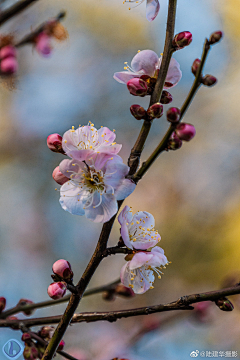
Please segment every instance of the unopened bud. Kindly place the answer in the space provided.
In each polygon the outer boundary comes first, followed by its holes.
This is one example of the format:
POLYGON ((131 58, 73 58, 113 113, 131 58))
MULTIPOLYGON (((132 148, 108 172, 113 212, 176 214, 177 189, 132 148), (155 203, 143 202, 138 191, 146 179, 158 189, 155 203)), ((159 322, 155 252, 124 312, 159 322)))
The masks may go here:
POLYGON ((131 288, 128 288, 122 284, 118 284, 115 289, 116 296, 117 295, 118 295, 129 298, 130 297, 134 297, 135 295, 135 294, 131 288))
POLYGON ((16 58, 17 54, 16 48, 15 47, 11 45, 6 45, 8 46, 3 46, 0 50, 0 59, 2 60, 9 57, 13 57, 16 58))
POLYGON ((209 44, 212 45, 220 41, 223 36, 223 35, 222 31, 217 31, 213 33, 212 33, 209 40, 209 44))
POLYGON ((0 297, 0 313, 5 309, 6 303, 6 298, 4 297, 0 297))
POLYGON ((62 136, 56 133, 52 134, 50 134, 47 139, 47 145, 50 150, 54 152, 63 153, 64 153, 63 149, 62 148, 62 136))
POLYGON ((200 65, 201 64, 201 60, 197 58, 198 59, 195 59, 192 65, 191 69, 193 74, 196 75, 200 65))
POLYGON ((68 178, 60 172, 59 167, 58 165, 54 170, 52 174, 53 179, 60 185, 62 185, 68 181, 69 181, 69 178, 68 178))
POLYGON ((51 339, 53 334, 55 330, 56 329, 52 326, 43 326, 40 330, 39 332, 39 336, 43 338, 44 339, 51 339))
POLYGON ((59 276, 67 282, 72 281, 73 275, 73 274, 70 263, 67 261, 63 259, 59 259, 61 260, 56 261, 53 265, 52 269, 53 273, 59 276))
POLYGON ((181 113, 179 109, 175 107, 171 107, 173 108, 168 109, 166 116, 167 116, 167 120, 170 122, 175 123, 179 121, 180 119, 180 117, 181 113))
POLYGON ((225 311, 231 311, 235 308, 234 307, 230 300, 229 301, 226 297, 222 297, 224 298, 221 298, 215 301, 216 305, 218 306, 220 310, 225 311))
POLYGON ((167 104, 171 103, 173 99, 171 94, 168 91, 164 90, 163 90, 160 101, 161 104, 167 104))
POLYGON ((135 104, 131 106, 130 109, 131 114, 138 120, 144 119, 146 116, 146 111, 142 106, 135 104))
POLYGON ((175 132, 171 135, 171 136, 168 142, 168 147, 166 147, 170 150, 176 150, 180 148, 181 148, 182 144, 182 140, 179 139, 175 132))
POLYGON ((217 78, 211 75, 205 75, 202 79, 202 84, 206 86, 212 86, 217 82, 217 78))
MULTIPOLYGON (((17 305, 19 306, 23 306, 33 304, 33 301, 26 299, 20 299, 17 305)), ((23 313, 24 314, 28 316, 30 316, 34 311, 34 309, 29 309, 31 310, 24 310, 23 313)))
POLYGON ((49 37, 46 33, 42 32, 36 37, 35 41, 36 45, 36 49, 39 54, 45 57, 47 57, 51 54, 52 50, 52 47, 50 41, 50 35, 49 37))
POLYGON ((115 290, 113 289, 109 289, 111 290, 104 291, 102 294, 102 298, 107 301, 114 301, 116 299, 115 290))
POLYGON ((32 339, 30 334, 28 333, 23 333, 23 336, 22 334, 21 340, 26 343, 30 343, 32 339))
POLYGON ((60 342, 57 350, 63 350, 64 346, 65 346, 65 343, 62 339, 60 342))
POLYGON ((135 96, 142 96, 142 97, 146 95, 148 91, 148 86, 146 82, 142 79, 138 78, 133 78, 127 82, 127 87, 130 93, 131 94, 135 96))
POLYGON ((61 282, 57 282, 55 283, 51 283, 48 288, 47 292, 50 297, 55 300, 62 298, 65 295, 66 291, 66 287, 65 283, 61 282))
POLYGON ((25 360, 34 360, 38 358, 38 351, 36 347, 32 345, 25 345, 24 352, 23 351, 23 356, 25 360))
POLYGON ((193 125, 186 123, 180 123, 176 128, 175 130, 176 134, 180 140, 189 141, 195 136, 196 132, 195 127, 193 125))
POLYGON ((14 57, 7 57, 1 61, 0 68, 2 73, 9 75, 14 74, 18 69, 18 63, 16 58, 14 57))
POLYGON ((148 108, 147 113, 150 118, 160 118, 163 114, 163 107, 160 103, 156 103, 152 105, 148 108))
POLYGON ((183 31, 176 35, 175 36, 173 40, 173 46, 177 48, 177 50, 180 49, 184 48, 184 47, 189 45, 192 41, 192 34, 188 31, 183 31))

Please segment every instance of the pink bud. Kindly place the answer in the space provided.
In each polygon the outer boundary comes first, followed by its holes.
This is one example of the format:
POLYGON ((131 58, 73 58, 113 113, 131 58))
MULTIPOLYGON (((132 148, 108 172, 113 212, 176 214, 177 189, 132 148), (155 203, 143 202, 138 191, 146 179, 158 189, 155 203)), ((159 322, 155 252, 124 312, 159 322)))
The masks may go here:
POLYGON ((118 284, 115 289, 116 296, 117 295, 119 295, 127 298, 132 297, 136 296, 135 295, 135 294, 131 288, 128 288, 126 287, 122 284, 118 284))
POLYGON ((62 136, 56 133, 52 134, 50 134, 47 139, 47 145, 51 151, 60 153, 64 153, 63 149, 62 148, 62 136))
POLYGON ((50 297, 55 300, 62 298, 65 295, 66 291, 66 287, 65 283, 61 282, 57 282, 55 283, 51 283, 48 288, 47 292, 50 297))
POLYGON ((6 303, 6 298, 4 297, 0 297, 0 313, 5 309, 6 303))
POLYGON ((62 339, 60 342, 57 350, 63 350, 64 346, 65 346, 65 343, 62 339))
POLYGON ((2 47, 0 50, 0 59, 2 60, 8 57, 12 57, 16 58, 17 54, 16 48, 15 47, 11 45, 9 45, 2 47))
POLYGON ((163 114, 163 107, 160 103, 156 103, 152 105, 148 108, 147 113, 150 118, 160 118, 163 114))
POLYGON ((60 185, 62 185, 68 181, 69 181, 69 178, 68 178, 62 174, 59 170, 59 166, 57 166, 54 170, 52 174, 53 179, 60 185))
POLYGON ((213 86, 217 81, 216 77, 215 77, 211 75, 205 75, 202 79, 202 83, 206 86, 213 86))
POLYGON ((197 58, 198 59, 195 59, 192 65, 192 68, 191 69, 193 74, 196 75, 199 67, 201 63, 201 60, 197 58))
MULTIPOLYGON (((33 304, 33 301, 26 299, 20 299, 17 305, 22 306, 33 304)), ((27 310, 23 311, 23 315, 24 314, 28 316, 30 316, 34 311, 34 309, 29 309, 31 310, 27 310)))
POLYGON ((62 278, 67 281, 71 281, 73 277, 73 274, 70 263, 67 261, 63 259, 61 259, 57 261, 53 264, 52 270, 54 273, 62 278))
POLYGON ((23 342, 30 343, 32 338, 31 339, 31 335, 28 333, 23 333, 22 337, 21 338, 21 339, 23 342))
POLYGON ((189 141, 195 136, 196 131, 194 126, 190 124, 186 123, 179 123, 181 124, 177 125, 176 130, 175 129, 176 134, 180 140, 189 141))
POLYGON ((148 87, 146 82, 142 79, 138 78, 133 78, 127 82, 127 87, 130 93, 131 94, 135 96, 142 96, 142 97, 146 95, 148 91, 148 87))
POLYGON ((38 358, 38 351, 36 347, 32 345, 25 345, 24 352, 23 351, 23 356, 25 360, 34 360, 38 358))
POLYGON ((161 104, 166 104, 171 103, 173 99, 171 94, 168 91, 164 90, 163 90, 160 101, 161 104))
POLYGON ((170 122, 175 123, 179 121, 180 119, 180 117, 181 113, 179 109, 175 107, 172 107, 168 109, 166 116, 167 116, 167 120, 170 122))
POLYGON ((192 41, 192 34, 190 32, 186 31, 182 32, 178 33, 180 34, 175 35, 174 39, 173 40, 173 46, 177 48, 177 49, 181 49, 189 45, 192 41))
POLYGON ((222 31, 217 31, 213 33, 212 33, 209 40, 209 44, 212 45, 220 41, 220 40, 223 36, 223 35, 222 31))
POLYGON ((170 138, 168 142, 168 149, 171 150, 176 150, 180 148, 181 148, 182 144, 182 140, 179 139, 175 132, 174 131, 170 138))
POLYGON ((144 108, 139 105, 138 105, 135 104, 131 106, 130 109, 131 114, 138 120, 144 119, 146 116, 146 112, 144 108))
POLYGON ((8 57, 4 59, 1 62, 0 66, 2 73, 7 74, 14 74, 18 69, 18 63, 15 57, 8 57))
POLYGON ((51 53, 52 52, 52 48, 50 42, 50 38, 46 33, 42 32, 37 37, 35 41, 36 41, 36 49, 40 55, 45 56, 43 57, 48 57, 51 53))

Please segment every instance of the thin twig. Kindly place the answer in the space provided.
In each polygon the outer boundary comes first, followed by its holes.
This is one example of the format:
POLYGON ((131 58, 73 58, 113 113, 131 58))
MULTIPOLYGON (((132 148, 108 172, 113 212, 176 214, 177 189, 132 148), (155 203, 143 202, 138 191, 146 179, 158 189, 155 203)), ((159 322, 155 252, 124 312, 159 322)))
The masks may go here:
POLYGON ((0 25, 1 25, 11 18, 27 8, 29 6, 34 4, 34 3, 39 0, 21 0, 19 1, 7 9, 1 12, 0 15, 0 25))

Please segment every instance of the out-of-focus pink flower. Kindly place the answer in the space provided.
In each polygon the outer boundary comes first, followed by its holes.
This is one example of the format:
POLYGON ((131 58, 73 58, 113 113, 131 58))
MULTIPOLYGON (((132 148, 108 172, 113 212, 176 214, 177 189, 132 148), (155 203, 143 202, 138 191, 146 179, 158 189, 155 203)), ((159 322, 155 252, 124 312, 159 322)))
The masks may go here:
POLYGON ((73 158, 80 161, 84 161, 94 153, 99 153, 108 154, 110 158, 113 154, 117 154, 121 149, 122 145, 118 144, 114 141, 116 137, 115 133, 106 127, 102 127, 98 130, 95 128, 93 123, 89 122, 90 125, 80 127, 76 130, 73 128, 64 133, 62 143, 63 149, 69 157, 73 158))
POLYGON ((68 178, 61 173, 59 169, 59 166, 57 166, 54 170, 52 174, 53 179, 60 185, 62 185, 68 181, 69 181, 69 178, 68 178))
POLYGON ((52 269, 53 273, 59 276, 65 280, 68 281, 72 280, 73 276, 73 274, 70 263, 67 261, 63 259, 60 259, 54 263, 52 269))
POLYGON ((18 63, 16 58, 14 57, 7 57, 2 60, 0 65, 1 71, 2 73, 9 74, 13 74, 17 72, 18 68, 18 63))
POLYGON ((164 254, 164 250, 156 245, 150 252, 139 252, 134 255, 131 260, 124 265, 121 270, 121 282, 127 287, 131 287, 135 294, 143 294, 148 290, 153 288, 153 283, 155 279, 154 273, 155 271, 160 279, 161 277, 161 268, 168 264, 168 260, 164 254))
POLYGON ((124 178, 128 173, 129 169, 127 165, 123 164, 122 158, 118 155, 114 155, 110 158, 108 154, 100 153, 95 153, 93 156, 85 160, 85 162, 76 160, 63 160, 60 164, 59 169, 64 176, 69 176, 70 180, 63 185, 60 190, 60 203, 63 209, 75 215, 86 215, 87 218, 95 222, 99 222, 103 223, 109 220, 116 213, 118 208, 117 204, 117 200, 123 200, 132 193, 136 185, 131 180, 124 178))
POLYGON ((66 291, 66 285, 62 282, 55 282, 50 284, 47 291, 49 296, 53 299, 56 300, 61 298, 65 295, 66 291))
POLYGON ((43 32, 36 37, 35 41, 36 45, 36 49, 39 54, 45 57, 47 57, 51 55, 52 49, 51 43, 50 36, 43 32))
POLYGON ((3 47, 0 49, 0 59, 2 60, 8 57, 12 57, 16 58, 17 54, 17 52, 16 48, 12 45, 8 45, 3 47))
POLYGON ((161 239, 161 238, 157 231, 154 229, 155 221, 154 217, 149 213, 145 211, 140 211, 133 215, 132 214, 132 209, 126 205, 119 215, 118 220, 121 225, 121 235, 125 245, 131 249, 135 248, 136 249, 145 250, 156 245, 161 239))
MULTIPOLYGON (((139 78, 144 75, 146 75, 152 78, 157 78, 162 59, 162 57, 159 58, 155 52, 151 50, 144 50, 137 53, 132 60, 131 66, 125 65, 124 69, 128 71, 117 72, 113 75, 114 79, 120 83, 127 84, 129 80, 135 78, 139 78)), ((173 58, 171 59, 166 79, 165 80, 164 88, 167 89, 172 87, 176 85, 180 80, 182 76, 182 72, 181 72, 179 63, 173 58)))

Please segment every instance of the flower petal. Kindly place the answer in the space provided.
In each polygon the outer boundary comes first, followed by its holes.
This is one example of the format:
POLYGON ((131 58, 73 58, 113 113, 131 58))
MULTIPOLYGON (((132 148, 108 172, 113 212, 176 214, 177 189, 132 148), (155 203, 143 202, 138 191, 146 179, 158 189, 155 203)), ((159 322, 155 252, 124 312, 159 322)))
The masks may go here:
POLYGON ((61 205, 64 210, 69 212, 72 214, 77 215, 81 215, 81 216, 85 214, 85 212, 83 209, 84 205, 83 204, 83 198, 82 196, 83 192, 77 187, 73 185, 71 181, 68 181, 68 182, 61 186, 60 191, 60 200, 59 200, 61 205))
POLYGON ((132 60, 131 65, 134 71, 140 73, 139 76, 146 74, 146 75, 153 76, 156 70, 156 66, 158 65, 159 60, 158 56, 154 51, 150 50, 143 50, 136 54, 132 60))
POLYGON ((129 179, 123 179, 120 184, 116 189, 115 192, 115 196, 117 200, 122 200, 129 196, 134 190, 136 186, 136 184, 129 179))
POLYGON ((107 141, 112 143, 115 139, 116 138, 116 134, 108 128, 106 127, 101 127, 98 131, 98 144, 103 143, 107 141))
POLYGON ((105 194, 101 195, 102 199, 100 198, 100 194, 96 191, 95 191, 92 205, 88 207, 85 209, 85 213, 86 217, 94 222, 101 223, 107 222, 109 220, 117 213, 118 207, 116 199, 114 195, 110 194, 105 194))
POLYGON ((160 5, 158 0, 147 0, 146 11, 146 16, 148 21, 153 21, 156 17, 157 16, 160 9, 160 5))
POLYGON ((66 159, 65 159, 60 163, 59 168, 60 172, 67 177, 70 178, 71 174, 76 173, 78 173, 82 171, 86 166, 83 162, 79 162, 73 159, 72 160, 66 159))
POLYGON ((150 253, 143 252, 139 252, 135 254, 132 259, 129 263, 129 269, 132 270, 138 268, 142 266, 147 262, 149 262, 149 260, 154 256, 150 253))
POLYGON ((127 71, 121 71, 123 72, 118 72, 114 73, 113 78, 120 83, 125 84, 127 84, 128 81, 134 78, 142 76, 138 74, 133 72, 127 71))
POLYGON ((167 258, 164 254, 164 253, 163 249, 157 246, 151 250, 151 252, 153 255, 154 256, 150 259, 149 264, 151 266, 157 267, 166 265, 168 262, 167 258))
POLYGON ((175 86, 180 81, 182 76, 182 72, 180 69, 180 64, 173 58, 171 58, 171 59, 168 71, 165 82, 164 87, 164 89, 167 89, 175 86))
POLYGON ((125 206, 123 210, 121 212, 118 217, 118 220, 120 224, 121 226, 122 224, 127 222, 130 223, 133 217, 132 215, 131 208, 129 206, 125 206))
POLYGON ((126 224, 127 223, 123 223, 120 230, 121 235, 124 243, 128 248, 133 249, 133 247, 130 241, 129 235, 128 228, 126 224))

